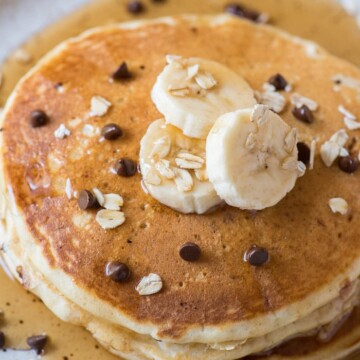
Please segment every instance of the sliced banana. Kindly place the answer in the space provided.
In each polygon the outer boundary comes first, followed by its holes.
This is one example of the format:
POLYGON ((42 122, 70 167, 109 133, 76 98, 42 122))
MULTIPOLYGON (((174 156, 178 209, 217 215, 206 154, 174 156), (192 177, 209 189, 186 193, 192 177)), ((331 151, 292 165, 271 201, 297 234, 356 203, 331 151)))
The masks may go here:
POLYGON ((176 56, 167 56, 168 64, 159 76, 152 90, 152 99, 158 109, 163 115, 168 123, 180 128, 186 136, 194 138, 205 139, 217 118, 225 113, 254 106, 256 102, 253 91, 244 79, 228 68, 216 62, 198 58, 183 58, 176 56))
POLYGON ((291 128, 276 114, 263 105, 257 105, 252 109, 245 109, 223 115, 216 122, 209 134, 206 145, 206 152, 207 170, 209 179, 213 184, 218 195, 230 205, 244 209, 260 210, 277 204, 295 185, 297 178, 304 173, 305 165, 297 160, 297 130, 291 128))
POLYGON ((165 124, 165 120, 157 120, 151 124, 141 141, 140 156, 140 165, 144 183, 150 195, 162 203, 178 211, 185 213, 195 213, 202 214, 222 203, 222 201, 217 195, 212 185, 208 180, 206 173, 205 152, 205 140, 192 139, 183 135, 181 131, 174 126, 165 124))

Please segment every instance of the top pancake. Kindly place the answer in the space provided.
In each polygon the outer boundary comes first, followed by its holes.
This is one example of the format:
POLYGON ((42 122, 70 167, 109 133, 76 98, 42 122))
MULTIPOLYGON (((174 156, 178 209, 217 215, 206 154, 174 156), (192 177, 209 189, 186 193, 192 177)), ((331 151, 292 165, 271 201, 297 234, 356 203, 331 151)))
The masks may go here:
POLYGON ((69 298, 98 316, 159 338, 177 341, 224 341, 260 335, 305 315, 336 297, 346 281, 355 279, 360 273, 359 217, 360 199, 357 195, 359 187, 359 172, 352 175, 341 172, 337 166, 326 168, 317 154, 314 169, 299 180, 294 190, 276 206, 254 214, 227 206, 207 215, 183 215, 161 205, 142 191, 140 173, 130 178, 122 178, 109 171, 116 160, 127 156, 137 161, 140 140, 151 122, 160 116, 150 98, 150 92, 157 76, 165 65, 165 54, 212 59, 226 65, 244 77, 254 89, 260 89, 269 77, 279 72, 293 85, 295 91, 318 102, 319 106, 314 124, 308 125, 293 118, 290 105, 282 115, 285 121, 298 128, 301 138, 308 142, 316 135, 320 144, 345 125, 337 107, 342 104, 360 118, 360 96, 355 90, 342 86, 339 92, 333 91, 333 76, 339 74, 360 80, 359 70, 317 48, 272 28, 225 16, 215 17, 180 17, 159 21, 100 28, 65 43, 49 55, 20 83, 8 104, 4 117, 2 154, 3 172, 6 187, 13 190, 7 196, 15 200, 20 216, 12 216, 21 235, 23 248, 47 278, 69 298), (124 197, 126 222, 117 229, 105 231, 95 222, 95 211, 82 212, 75 198, 69 200, 65 193, 65 179, 70 179, 74 190, 98 188, 105 193, 119 193, 124 197), (107 123, 117 123, 124 131, 125 137, 113 142, 99 142, 100 135, 90 137, 83 134, 83 125, 90 124, 99 129, 107 123), (119 285, 104 276, 104 266, 109 260, 118 260, 128 264, 133 273, 130 281, 119 285), (134 289, 139 280, 150 272, 159 274, 164 282, 164 289, 158 294, 142 297, 134 289), (256 269, 243 262, 243 253, 255 243, 270 250, 271 260, 267 265, 256 269), (201 261, 186 263, 178 255, 179 246, 188 241, 196 242, 202 249, 201 261), (113 103, 110 111, 103 117, 89 117, 90 102, 93 95, 100 95, 113 103), (46 127, 32 129, 28 124, 29 113, 38 108, 43 109, 52 119, 46 127), (334 215, 329 209, 328 200, 334 197, 342 197, 348 201, 352 210, 349 216, 334 215), (110 83, 109 78, 123 60, 135 75, 133 80, 110 83), (63 123, 73 131, 70 136, 62 140, 54 138, 54 131, 63 123), (62 82, 65 91, 60 94, 55 86, 62 82))

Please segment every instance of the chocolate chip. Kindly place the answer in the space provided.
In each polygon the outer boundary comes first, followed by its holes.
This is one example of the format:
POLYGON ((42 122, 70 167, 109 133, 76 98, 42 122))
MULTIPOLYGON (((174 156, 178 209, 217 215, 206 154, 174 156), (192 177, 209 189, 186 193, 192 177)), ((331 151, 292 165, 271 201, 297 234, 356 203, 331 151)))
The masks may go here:
POLYGON ((80 209, 85 210, 93 208, 97 208, 99 206, 98 202, 96 198, 90 191, 86 190, 81 190, 83 191, 80 191, 78 199, 78 204, 80 208, 80 209))
POLYGON ((47 335, 35 335, 37 336, 32 336, 28 338, 27 339, 27 343, 30 347, 32 349, 36 350, 39 355, 44 349, 46 345, 48 339, 47 335))
POLYGON ((179 253, 181 258, 186 261, 192 262, 196 261, 200 258, 201 252, 201 251, 198 245, 194 243, 190 242, 188 242, 181 246, 179 253))
POLYGON ((258 21, 261 14, 258 12, 254 10, 250 9, 244 9, 244 13, 243 17, 254 22, 256 22, 258 21))
POLYGON ((105 272, 106 276, 111 278, 113 281, 118 282, 124 282, 128 280, 130 276, 130 271, 127 265, 123 263, 115 261, 111 261, 106 264, 105 272))
POLYGON ((287 81, 286 80, 280 73, 273 75, 268 81, 268 83, 274 86, 277 92, 285 89, 287 85, 287 81))
POLYGON ((228 4, 227 6, 226 4, 225 11, 228 13, 238 16, 242 17, 244 13, 244 7, 238 4, 228 4))
POLYGON ((106 124, 102 129, 102 136, 107 140, 115 140, 122 136, 123 135, 123 131, 122 130, 118 125, 114 124, 106 124))
POLYGON ((313 122, 314 120, 313 114, 309 107, 305 105, 302 105, 300 108, 296 107, 293 108, 292 113, 293 114, 295 118, 309 124, 313 122))
POLYGON ((304 164, 308 164, 310 160, 311 151, 307 144, 306 144, 302 142, 298 142, 297 144, 298 154, 298 161, 300 161, 304 163, 304 164))
POLYGON ((4 348, 5 342, 5 336, 3 332, 1 330, 0 333, 0 349, 4 348))
POLYGON ((340 157, 338 162, 339 168, 343 171, 347 173, 351 173, 355 172, 358 168, 359 166, 359 162, 357 158, 353 156, 350 155, 345 157, 340 157))
POLYGON ((126 62, 123 62, 116 71, 112 74, 112 78, 115 80, 126 80, 131 78, 132 76, 131 72, 129 70, 126 62))
POLYGON ((239 4, 228 4, 225 8, 226 12, 239 17, 245 18, 252 21, 256 22, 258 21, 261 14, 258 12, 254 10, 246 8, 243 6, 239 4))
POLYGON ((137 165, 133 160, 126 158, 122 158, 116 162, 114 169, 116 173, 120 176, 127 177, 133 176, 136 173, 137 169, 137 165))
POLYGON ((130 13, 137 14, 142 13, 145 9, 145 8, 142 2, 138 1, 130 1, 127 6, 127 8, 130 13))
POLYGON ((49 120, 49 118, 45 112, 41 110, 35 110, 31 112, 30 117, 30 126, 34 128, 41 127, 47 124, 49 120))
POLYGON ((250 265, 255 266, 259 266, 263 265, 268 262, 269 258, 269 254, 267 250, 263 248, 255 246, 254 246, 246 252, 245 257, 246 261, 248 261, 250 265))

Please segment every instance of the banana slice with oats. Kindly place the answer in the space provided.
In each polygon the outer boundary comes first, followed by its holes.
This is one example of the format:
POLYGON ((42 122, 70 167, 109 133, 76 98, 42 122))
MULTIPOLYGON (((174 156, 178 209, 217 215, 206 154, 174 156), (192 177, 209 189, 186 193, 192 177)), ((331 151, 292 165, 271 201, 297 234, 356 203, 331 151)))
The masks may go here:
POLYGON ((205 139, 217 118, 225 113, 254 106, 256 103, 253 90, 244 79, 232 70, 216 62, 198 58, 184 58, 177 56, 167 56, 167 64, 157 80, 152 90, 152 99, 158 109, 163 115, 168 123, 180 128, 186 136, 194 138, 205 139))
POLYGON ((245 109, 223 115, 216 122, 207 139, 206 148, 207 171, 209 178, 217 193, 227 204, 244 209, 260 210, 277 204, 295 185, 297 178, 305 173, 305 165, 297 159, 297 132, 295 128, 290 128, 279 116, 263 105, 257 105, 252 109, 245 109))
POLYGON ((181 131, 172 125, 166 124, 164 120, 157 120, 151 124, 141 141, 140 154, 140 166, 144 184, 150 195, 163 204, 183 213, 195 213, 202 214, 221 204, 222 200, 217 195, 212 184, 208 180, 206 168, 205 151, 205 140, 192 139, 184 135, 181 131))

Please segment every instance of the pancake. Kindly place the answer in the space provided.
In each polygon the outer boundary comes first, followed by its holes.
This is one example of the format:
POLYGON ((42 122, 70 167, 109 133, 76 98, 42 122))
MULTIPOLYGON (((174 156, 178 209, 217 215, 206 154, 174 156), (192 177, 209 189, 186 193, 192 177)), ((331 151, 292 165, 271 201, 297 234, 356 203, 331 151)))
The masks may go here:
MULTIPOLYGON (((19 279, 25 286, 38 296, 46 301, 45 304, 57 315, 63 320, 82 325, 86 327, 104 347, 114 354, 126 358, 135 359, 166 358, 170 355, 176 353, 182 359, 193 359, 200 350, 193 347, 185 347, 186 354, 181 353, 182 349, 163 344, 166 354, 160 355, 155 342, 125 329, 113 326, 97 320, 72 303, 47 282, 36 270, 32 273, 30 264, 23 260, 17 259, 17 263, 21 263, 27 269, 26 278, 21 268, 15 266, 5 253, 5 259, 14 271, 13 275, 19 279)), ((337 330, 327 341, 320 341, 317 334, 318 330, 308 335, 303 334, 302 337, 284 341, 284 343, 262 354, 245 357, 246 360, 318 360, 322 359, 333 360, 343 359, 348 355, 359 349, 360 335, 360 308, 356 307, 351 313, 350 317, 346 315, 346 322, 340 320, 336 326, 337 330)), ((17 246, 12 246, 13 261, 22 250, 17 246)), ((223 344, 223 349, 233 358, 231 352, 232 344, 223 344)), ((216 359, 219 354, 214 353, 209 358, 216 359)), ((16 239, 16 234, 11 235, 16 239)))
POLYGON ((315 122, 309 126, 293 118, 290 105, 282 115, 286 122, 298 128, 301 138, 308 143, 315 136, 320 144, 345 125, 337 108, 341 104, 359 117, 360 91, 339 84, 334 92, 333 77, 339 75, 360 82, 360 71, 353 66, 328 54, 313 44, 290 36, 273 28, 225 16, 206 17, 186 16, 95 29, 58 47, 21 81, 8 103, 4 112, 2 138, 2 184, 6 207, 4 211, 2 247, 10 267, 20 272, 24 286, 38 294, 60 318, 85 326, 111 350, 128 359, 168 358, 169 354, 175 359, 234 359, 272 348, 286 340, 324 326, 353 308, 358 302, 358 279, 360 271, 360 251, 357 226, 360 200, 355 196, 359 175, 342 173, 337 167, 326 168, 316 153, 315 168, 299 180, 294 190, 279 205, 254 214, 225 206, 207 215, 182 215, 160 204, 141 191, 141 174, 128 178, 118 177, 108 170, 121 157, 138 158, 140 140, 151 122, 160 117, 149 95, 156 78, 163 68, 165 54, 174 53, 190 57, 201 57, 220 62, 244 77, 254 89, 260 89, 270 76, 280 71, 290 81, 297 92, 315 100, 319 105, 315 122), (75 191, 97 187, 104 192, 121 194, 125 199, 126 222, 119 228, 105 232, 95 221, 96 212, 80 210, 75 198, 68 199, 65 191, 68 178, 75 191), (104 266, 110 260, 125 261, 133 271, 130 281, 119 285, 104 276, 104 266), (160 274, 165 285, 157 295, 142 297, 134 290, 139 280, 150 272, 160 274), (270 250, 271 262, 260 268, 252 268, 242 260, 244 252, 255 243, 270 250), (177 253, 183 243, 195 240, 202 250, 201 262, 185 263, 177 253), (98 130, 109 122, 118 123, 126 135, 116 142, 99 142, 98 130), (107 99, 113 104, 108 114, 100 118, 88 117, 91 98, 97 94, 107 99), (110 83, 109 77, 122 61, 126 61, 135 75, 134 79, 121 83, 110 83), (336 195, 348 200, 352 210, 349 216, 334 215, 329 209, 328 201, 336 195), (38 107, 50 115, 49 125, 38 129, 29 128, 28 115, 38 107), (54 132, 62 123, 71 129, 71 135, 62 140, 54 138, 54 132), (95 134, 84 133, 84 125, 92 125, 95 134), (343 296, 349 285, 352 291, 343 296))
POLYGON ((250 356, 244 359, 249 360, 261 360, 269 359, 273 360, 288 359, 305 359, 309 360, 334 359, 344 359, 348 356, 354 353, 359 346, 359 328, 358 328, 360 312, 358 306, 351 315, 351 316, 340 329, 331 341, 332 342, 322 343, 315 337, 303 337, 292 340, 268 352, 268 356, 250 356))
MULTIPOLYGON (((164 344, 162 349, 166 354, 161 354, 157 348, 158 342, 117 326, 110 325, 93 317, 66 298, 47 282, 35 269, 31 272, 32 266, 20 257, 21 247, 12 245, 12 260, 7 257, 8 252, 4 254, 5 259, 10 267, 14 271, 13 275, 21 281, 23 285, 45 301, 45 305, 49 307, 62 320, 85 326, 104 347, 114 354, 125 358, 136 359, 161 359, 175 353, 181 359, 191 359, 203 356, 205 349, 198 346, 188 346, 183 349, 164 344), (24 266, 27 270, 26 275, 23 271, 24 266), (16 263, 12 262, 16 259, 16 263)), ((302 333, 302 337, 288 340, 274 348, 267 351, 262 355, 247 356, 245 360, 288 360, 294 359, 303 360, 316 360, 320 359, 335 360, 341 359, 359 349, 360 335, 360 308, 356 307, 349 318, 346 313, 346 322, 335 320, 337 331, 331 335, 327 341, 320 341, 317 334, 319 330, 314 331, 306 336, 302 333)), ((234 344, 213 344, 214 348, 226 350, 229 356, 224 358, 233 359, 234 344)), ((206 349, 207 358, 217 359, 219 355, 217 352, 210 354, 206 349)), ((12 239, 16 239, 16 234, 12 233, 12 239)), ((7 236, 1 232, 0 236, 7 236)))

